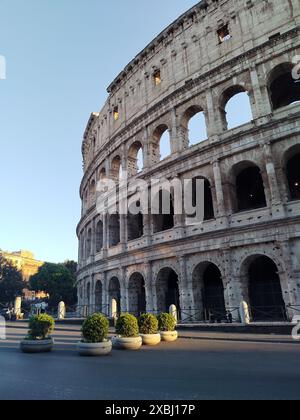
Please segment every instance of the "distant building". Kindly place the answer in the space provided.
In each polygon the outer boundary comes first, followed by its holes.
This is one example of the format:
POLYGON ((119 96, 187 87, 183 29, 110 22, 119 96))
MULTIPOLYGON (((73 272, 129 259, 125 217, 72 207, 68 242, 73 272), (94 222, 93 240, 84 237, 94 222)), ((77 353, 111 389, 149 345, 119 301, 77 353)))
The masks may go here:
MULTIPOLYGON (((9 252, 1 251, 0 253, 18 269, 22 273, 23 279, 27 284, 31 276, 36 274, 40 267, 44 265, 44 262, 36 260, 33 253, 28 251, 22 250, 15 252, 9 252)), ((43 292, 38 293, 24 289, 24 296, 25 300, 29 300, 40 299, 46 298, 48 296, 43 292)))

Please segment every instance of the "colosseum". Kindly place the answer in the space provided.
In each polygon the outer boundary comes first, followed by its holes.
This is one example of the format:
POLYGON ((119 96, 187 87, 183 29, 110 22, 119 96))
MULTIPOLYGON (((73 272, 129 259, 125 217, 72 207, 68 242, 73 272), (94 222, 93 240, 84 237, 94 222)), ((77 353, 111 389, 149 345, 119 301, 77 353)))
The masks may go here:
MULTIPOLYGON (((82 216, 77 229, 79 244, 78 299, 85 314, 91 311, 101 311, 111 316, 115 305, 118 312, 140 313, 147 311, 154 313, 169 310, 170 305, 175 304, 182 322, 228 320, 229 314, 238 321, 238 309, 242 300, 248 303, 253 321, 285 321, 300 313, 300 29, 300 0, 203 0, 171 24, 125 67, 108 88, 108 98, 101 112, 91 114, 83 139, 84 176, 81 184, 82 216), (99 181, 109 178, 119 183, 124 173, 128 173, 128 179, 150 183, 152 179, 186 179, 203 181, 205 198, 204 221, 198 225, 187 223, 188 215, 174 213, 175 197, 170 191, 170 214, 121 214, 99 213, 97 202, 102 197, 98 187, 99 181), (195 122, 200 123, 198 136, 191 135, 195 122)), ((129 191, 132 202, 139 203, 139 188, 129 191)))

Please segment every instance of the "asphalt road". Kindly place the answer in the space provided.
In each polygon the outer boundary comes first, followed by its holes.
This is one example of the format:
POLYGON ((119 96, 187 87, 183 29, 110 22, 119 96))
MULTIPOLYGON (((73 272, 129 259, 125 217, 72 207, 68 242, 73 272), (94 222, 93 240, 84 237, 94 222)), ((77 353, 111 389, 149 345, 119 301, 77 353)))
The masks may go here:
POLYGON ((7 341, 0 341, 0 400, 84 400, 88 399, 129 400, 209 400, 230 399, 255 400, 260 399, 277 400, 300 399, 300 345, 292 343, 281 344, 277 343, 230 341, 218 341, 202 339, 181 339, 175 344, 162 344, 156 348, 145 348, 138 352, 125 352, 113 351, 111 356, 104 358, 80 358, 76 352, 76 343, 79 338, 78 327, 59 327, 55 335, 56 349, 52 354, 29 355, 22 354, 17 347, 26 330, 20 327, 7 330, 7 341))

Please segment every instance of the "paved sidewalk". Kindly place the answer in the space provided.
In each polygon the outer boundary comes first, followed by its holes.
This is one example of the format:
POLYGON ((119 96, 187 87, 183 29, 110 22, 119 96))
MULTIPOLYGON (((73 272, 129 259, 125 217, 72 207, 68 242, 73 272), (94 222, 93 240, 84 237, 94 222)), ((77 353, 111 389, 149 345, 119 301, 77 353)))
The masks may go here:
MULTIPOLYGON (((291 335, 256 334, 230 333, 222 332, 198 331, 194 329, 185 329, 179 331, 179 338, 189 340, 218 341, 224 341, 254 343, 293 344, 300 345, 300 340, 298 341, 294 340, 291 335)), ((80 331, 81 327, 78 325, 56 324, 54 336, 64 334, 64 336, 72 335, 80 339, 80 331)), ((8 329, 14 328, 20 331, 24 331, 24 337, 26 334, 28 326, 26 322, 20 322, 16 323, 7 323, 8 329)), ((115 335, 114 329, 110 328, 110 333, 111 337, 115 335)))

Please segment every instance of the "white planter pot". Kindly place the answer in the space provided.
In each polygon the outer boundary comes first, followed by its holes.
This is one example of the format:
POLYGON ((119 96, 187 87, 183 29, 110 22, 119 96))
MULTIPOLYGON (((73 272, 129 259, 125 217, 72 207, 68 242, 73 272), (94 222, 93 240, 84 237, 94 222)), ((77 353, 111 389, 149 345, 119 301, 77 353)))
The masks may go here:
POLYGON ((53 349, 54 344, 54 340, 51 338, 52 339, 42 340, 25 340, 21 341, 20 346, 22 352, 24 353, 28 353, 32 354, 37 353, 42 353, 51 352, 53 349))
POLYGON ((150 346, 157 346, 161 341, 161 335, 159 334, 140 334, 140 335, 142 339, 143 345, 150 346))
POLYGON ((165 342, 173 342, 177 340, 178 338, 178 332, 176 331, 164 331, 160 332, 161 336, 161 340, 165 342))
POLYGON ((95 357, 106 356, 110 354, 112 350, 112 343, 110 340, 105 342, 99 343, 87 343, 79 342, 77 345, 77 349, 79 353, 80 356, 95 357))
POLYGON ((130 338, 115 337, 112 341, 113 341, 113 347, 118 350, 137 350, 141 349, 142 345, 142 337, 130 338))

